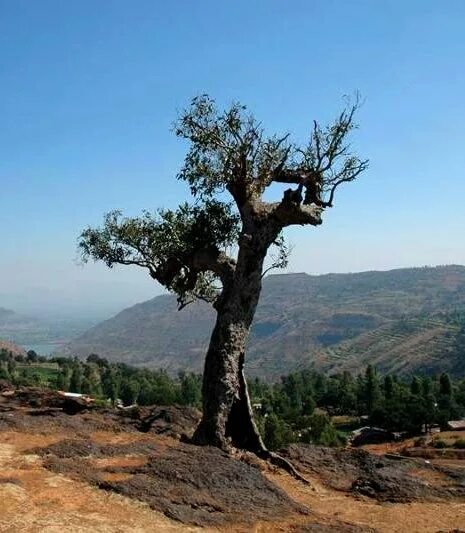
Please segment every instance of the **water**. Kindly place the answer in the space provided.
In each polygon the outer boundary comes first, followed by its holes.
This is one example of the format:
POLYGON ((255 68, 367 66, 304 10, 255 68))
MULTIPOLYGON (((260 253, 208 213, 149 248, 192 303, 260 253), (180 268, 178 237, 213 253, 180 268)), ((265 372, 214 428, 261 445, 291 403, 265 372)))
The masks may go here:
POLYGON ((53 355, 60 352, 62 345, 57 343, 51 343, 33 344, 29 344, 25 346, 25 351, 33 350, 39 355, 44 356, 48 356, 53 355))

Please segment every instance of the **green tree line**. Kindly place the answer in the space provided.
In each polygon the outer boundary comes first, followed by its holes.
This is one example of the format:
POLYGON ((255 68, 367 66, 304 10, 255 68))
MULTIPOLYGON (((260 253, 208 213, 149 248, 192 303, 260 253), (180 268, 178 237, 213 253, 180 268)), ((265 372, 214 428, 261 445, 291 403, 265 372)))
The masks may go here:
MULTIPOLYGON (((259 429, 269 449, 277 449, 295 441, 334 446, 343 445, 346 435, 341 429, 351 430, 350 421, 344 426, 334 424, 335 417, 351 417, 354 424, 372 425, 391 431, 416 435, 436 424, 445 427, 448 421, 465 416, 465 379, 452 380, 446 373, 436 376, 414 376, 410 379, 401 379, 394 375, 380 375, 373 366, 368 366, 363 374, 355 376, 347 372, 330 376, 311 370, 303 370, 284 376, 277 382, 271 383, 255 378, 248 383, 259 429)), ((0 378, 18 386, 40 386, 54 389, 87 394, 100 400, 114 404, 119 400, 125 405, 187 405, 201 408, 201 376, 191 373, 180 373, 176 378, 161 370, 132 367, 122 363, 112 363, 92 353, 86 361, 63 357, 46 359, 31 351, 25 356, 15 356, 4 350, 0 352, 0 378)))

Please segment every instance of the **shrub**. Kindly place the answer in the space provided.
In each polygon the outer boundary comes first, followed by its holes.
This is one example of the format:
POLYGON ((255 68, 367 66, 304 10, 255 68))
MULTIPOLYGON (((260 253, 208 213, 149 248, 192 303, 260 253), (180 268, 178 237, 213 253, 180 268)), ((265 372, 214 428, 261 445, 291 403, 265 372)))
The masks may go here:
POLYGON ((465 439, 463 438, 458 438, 454 443, 454 448, 459 449, 465 449, 465 439))
POLYGON ((271 413, 266 418, 264 424, 264 441, 267 447, 271 450, 276 450, 284 447, 294 440, 294 437, 291 429, 288 424, 287 424, 275 414, 271 413))
POLYGON ((444 440, 440 439, 435 439, 432 444, 434 448, 441 449, 447 448, 447 444, 444 440))

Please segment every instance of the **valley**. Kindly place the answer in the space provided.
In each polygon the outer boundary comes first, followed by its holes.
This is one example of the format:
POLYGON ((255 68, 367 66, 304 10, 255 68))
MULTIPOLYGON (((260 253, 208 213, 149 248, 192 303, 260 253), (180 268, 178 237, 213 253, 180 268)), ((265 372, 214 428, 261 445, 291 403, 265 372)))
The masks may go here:
MULTIPOLYGON (((304 274, 269 275, 264 281, 262 295, 252 329, 246 364, 248 375, 264 376, 271 380, 297 369, 307 368, 332 373, 346 370, 355 373, 372 363, 381 371, 409 375, 416 373, 430 374, 444 371, 460 376, 465 367, 465 266, 446 266, 442 267, 402 269, 383 272, 369 272, 315 276, 304 274)), ((214 320, 214 310, 204 302, 197 302, 178 312, 174 296, 164 295, 124 310, 114 317, 95 326, 71 342, 66 349, 67 354, 84 358, 93 352, 114 361, 120 361, 135 365, 162 368, 175 375, 180 370, 200 372, 214 320)))

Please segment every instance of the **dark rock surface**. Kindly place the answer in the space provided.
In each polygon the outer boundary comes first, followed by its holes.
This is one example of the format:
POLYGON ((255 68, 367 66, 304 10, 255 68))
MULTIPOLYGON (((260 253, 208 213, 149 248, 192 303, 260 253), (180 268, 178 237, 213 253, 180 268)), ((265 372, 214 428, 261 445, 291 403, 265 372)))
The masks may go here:
POLYGON ((461 470, 436 468, 424 462, 406 461, 401 461, 371 454, 364 450, 358 449, 339 449, 299 444, 293 444, 283 454, 303 473, 309 473, 317 476, 328 486, 335 489, 362 495, 382 501, 403 503, 418 500, 444 500, 465 498, 465 472, 461 470))
POLYGON ((169 445, 160 445, 137 442, 120 446, 106 446, 79 440, 65 440, 33 452, 46 457, 45 466, 55 472, 70 475, 79 479, 96 484, 101 488, 112 491, 140 500, 169 517, 187 524, 202 526, 216 526, 228 523, 252 523, 258 520, 268 520, 281 519, 289 515, 307 513, 306 509, 289 498, 286 493, 265 478, 259 469, 233 458, 216 448, 208 447, 199 447, 181 443, 169 445), (87 457, 109 457, 133 455, 146 454, 146 461, 140 466, 113 466, 100 471, 87 457), (107 473, 128 474, 126 479, 108 480, 107 473))

